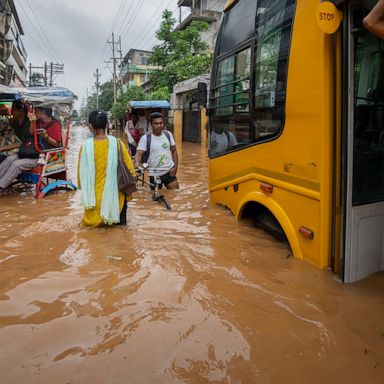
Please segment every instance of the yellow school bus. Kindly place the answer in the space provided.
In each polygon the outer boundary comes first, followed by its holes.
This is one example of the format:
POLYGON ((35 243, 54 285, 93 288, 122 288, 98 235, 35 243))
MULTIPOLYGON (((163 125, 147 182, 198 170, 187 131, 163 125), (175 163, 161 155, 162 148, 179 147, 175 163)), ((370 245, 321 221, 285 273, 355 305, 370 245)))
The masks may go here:
POLYGON ((209 124, 209 186, 212 200, 229 208, 239 221, 247 215, 264 227, 287 239, 295 257, 305 260, 320 268, 331 268, 345 282, 353 282, 384 269, 384 42, 364 30, 362 20, 377 1, 361 0, 323 2, 317 0, 228 0, 216 46, 210 91, 209 124))

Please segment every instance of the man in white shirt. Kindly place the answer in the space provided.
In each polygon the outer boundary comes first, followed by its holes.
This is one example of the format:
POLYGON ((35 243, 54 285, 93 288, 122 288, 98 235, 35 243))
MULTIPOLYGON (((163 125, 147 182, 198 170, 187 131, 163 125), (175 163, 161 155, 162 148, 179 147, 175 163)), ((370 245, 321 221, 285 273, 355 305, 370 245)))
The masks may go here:
POLYGON ((149 151, 148 159, 146 159, 149 169, 150 181, 153 185, 155 173, 159 177, 167 189, 178 189, 179 185, 176 177, 178 162, 178 156, 174 139, 171 133, 172 132, 164 131, 164 120, 162 114, 158 112, 155 112, 150 115, 150 121, 152 128, 152 133, 142 136, 137 147, 135 158, 135 167, 137 168, 141 166, 144 153, 149 151))

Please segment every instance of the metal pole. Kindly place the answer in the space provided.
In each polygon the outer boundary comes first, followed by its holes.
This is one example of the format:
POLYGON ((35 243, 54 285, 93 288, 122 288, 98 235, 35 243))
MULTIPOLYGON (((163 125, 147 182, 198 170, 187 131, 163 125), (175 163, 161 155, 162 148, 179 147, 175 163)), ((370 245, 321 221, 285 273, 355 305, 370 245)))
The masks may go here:
POLYGON ((100 86, 99 79, 101 75, 99 72, 98 67, 96 70, 96 74, 93 75, 96 77, 96 84, 95 82, 96 90, 96 108, 99 109, 99 90, 100 86))
POLYGON ((44 85, 47 86, 48 79, 47 78, 47 64, 45 61, 44 70, 44 85))
POLYGON ((112 33, 112 48, 113 58, 112 56, 113 62, 113 92, 114 102, 118 101, 117 100, 117 96, 116 79, 116 65, 115 50, 115 46, 114 33, 112 33))
POLYGON ((52 88, 53 82, 53 62, 51 62, 50 71, 50 85, 52 88))

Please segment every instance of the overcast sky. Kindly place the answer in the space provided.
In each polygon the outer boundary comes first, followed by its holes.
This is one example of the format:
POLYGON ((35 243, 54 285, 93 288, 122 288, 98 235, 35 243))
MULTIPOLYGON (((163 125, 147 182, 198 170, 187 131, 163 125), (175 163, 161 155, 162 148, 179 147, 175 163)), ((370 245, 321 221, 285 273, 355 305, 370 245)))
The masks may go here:
MULTIPOLYGON (((177 0, 14 0, 24 32, 23 41, 28 57, 28 65, 41 66, 46 62, 55 62, 64 63, 65 75, 57 78, 57 85, 67 87, 80 97, 76 107, 79 108, 88 88, 89 94, 95 81, 94 75, 97 66, 102 74, 100 81, 104 82, 112 78, 111 72, 106 66, 105 61, 111 57, 111 49, 106 41, 111 39, 112 30, 117 37, 121 35, 123 56, 131 48, 150 50, 152 46, 156 43, 155 32, 161 20, 161 14, 164 9, 169 9, 178 17, 177 0)), ((189 9, 183 9, 184 15, 189 9)))

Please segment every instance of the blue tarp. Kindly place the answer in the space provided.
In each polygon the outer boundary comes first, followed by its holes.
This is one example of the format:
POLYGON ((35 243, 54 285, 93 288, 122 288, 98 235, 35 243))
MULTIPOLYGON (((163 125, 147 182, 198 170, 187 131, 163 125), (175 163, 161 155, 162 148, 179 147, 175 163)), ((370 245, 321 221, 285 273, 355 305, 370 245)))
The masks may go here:
POLYGON ((16 99, 20 98, 20 95, 17 89, 18 88, 11 88, 0 84, 0 101, 12 101, 16 99))
POLYGON ((18 89, 22 97, 25 101, 30 103, 37 107, 50 107, 61 114, 61 115, 66 117, 70 115, 71 110, 74 100, 74 95, 69 89, 60 87, 30 87, 28 88, 20 88, 18 89))
POLYGON ((49 97, 49 96, 60 97, 66 98, 69 97, 73 98, 74 96, 72 92, 69 89, 61 87, 29 87, 27 88, 20 88, 20 90, 23 94, 28 95, 40 97, 42 96, 49 97))
POLYGON ((164 100, 155 100, 151 101, 130 101, 128 104, 128 108, 133 109, 155 109, 153 108, 162 109, 170 109, 170 104, 168 101, 164 100))

